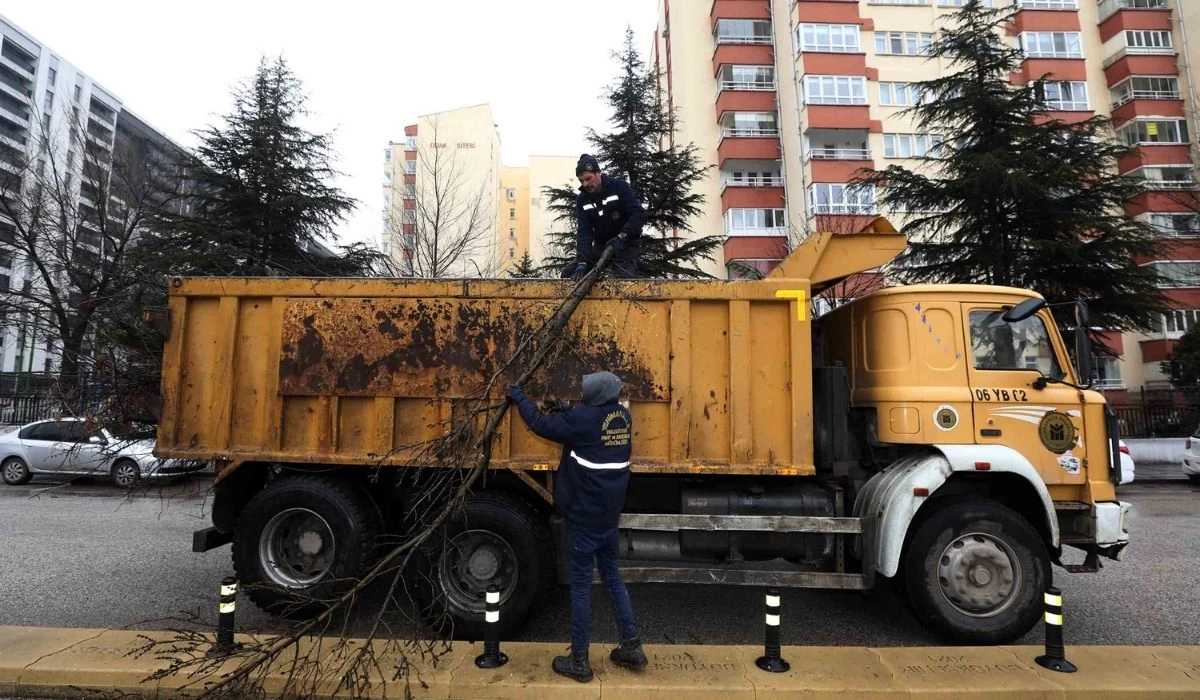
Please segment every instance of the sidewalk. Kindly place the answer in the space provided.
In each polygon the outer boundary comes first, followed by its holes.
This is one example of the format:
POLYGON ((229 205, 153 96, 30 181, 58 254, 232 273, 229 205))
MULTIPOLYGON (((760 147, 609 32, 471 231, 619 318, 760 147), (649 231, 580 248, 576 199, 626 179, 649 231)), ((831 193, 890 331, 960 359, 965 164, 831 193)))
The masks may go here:
MULTIPOLYGON (((792 665, 789 673, 769 674, 754 666, 762 648, 738 646, 647 646, 650 665, 642 674, 611 667, 607 647, 592 647, 595 681, 584 685, 554 675, 549 668, 552 656, 564 653, 565 644, 502 643, 510 662, 492 671, 478 669, 473 662, 482 646, 456 642, 436 665, 413 659, 407 673, 413 698, 546 698, 683 698, 722 700, 786 698, 903 698, 931 696, 1033 698, 1041 697, 1134 698, 1200 697, 1200 647, 1068 647, 1067 658, 1079 667, 1077 674, 1056 674, 1033 663, 1041 647, 858 648, 848 647, 784 647, 782 656, 792 665)), ((0 696, 81 697, 96 692, 124 697, 193 698, 234 666, 215 662, 207 675, 181 673, 155 682, 146 678, 169 663, 152 655, 134 656, 145 635, 168 641, 170 634, 76 629, 0 627, 0 696)), ((401 656, 388 651, 371 673, 359 678, 359 697, 405 698, 405 680, 395 680, 401 656)), ((336 677, 346 660, 345 652, 333 650, 333 640, 304 640, 302 647, 315 650, 328 676, 336 677)), ((286 680, 281 665, 269 671, 262 686, 268 697, 279 697, 286 680)), ((329 697, 337 679, 316 683, 316 697, 329 697)))

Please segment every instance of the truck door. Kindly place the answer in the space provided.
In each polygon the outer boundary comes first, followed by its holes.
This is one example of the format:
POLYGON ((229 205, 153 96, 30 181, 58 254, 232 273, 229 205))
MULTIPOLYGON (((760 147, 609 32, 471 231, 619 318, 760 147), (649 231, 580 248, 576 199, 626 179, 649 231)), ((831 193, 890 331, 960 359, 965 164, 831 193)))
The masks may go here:
POLYGON ((1005 309, 997 304, 967 304, 963 305, 970 362, 968 373, 974 401, 973 409, 978 444, 1004 444, 1023 454, 1038 470, 1047 484, 1081 484, 1086 480, 1081 396, 1077 390, 1064 385, 1042 381, 1043 377, 1051 379, 1068 379, 1063 354, 1050 333, 1048 313, 1044 312, 1015 323, 1007 323, 1002 318, 1005 309))

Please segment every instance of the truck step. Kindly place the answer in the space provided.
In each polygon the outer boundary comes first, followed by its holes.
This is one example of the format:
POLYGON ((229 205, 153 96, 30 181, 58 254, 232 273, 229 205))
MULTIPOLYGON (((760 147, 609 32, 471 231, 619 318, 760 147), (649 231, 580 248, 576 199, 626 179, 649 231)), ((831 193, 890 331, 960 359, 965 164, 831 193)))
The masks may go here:
POLYGON ((682 530, 798 532, 828 534, 858 534, 862 532, 862 521, 858 518, 846 517, 796 516, 709 515, 693 514, 654 514, 629 513, 621 515, 619 525, 621 529, 668 531, 682 530))
MULTIPOLYGON (((863 574, 803 571, 792 568, 784 568, 777 562, 765 562, 760 565, 752 563, 740 563, 736 565, 715 565, 707 566, 667 562, 641 562, 625 561, 620 568, 621 576, 627 583, 670 583, 703 584, 854 590, 867 590, 868 586, 863 574)), ((598 574, 593 578, 596 583, 601 583, 598 574)))

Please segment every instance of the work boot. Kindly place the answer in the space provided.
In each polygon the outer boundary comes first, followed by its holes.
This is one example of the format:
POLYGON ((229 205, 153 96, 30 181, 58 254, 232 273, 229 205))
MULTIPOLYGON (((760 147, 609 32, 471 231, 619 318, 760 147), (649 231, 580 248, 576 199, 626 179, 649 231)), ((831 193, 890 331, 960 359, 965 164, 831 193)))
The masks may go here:
POLYGON ((593 672, 586 653, 581 656, 574 655, 558 656, 553 659, 552 668, 558 674, 582 683, 590 682, 593 678, 593 672))
POLYGON ((643 652, 641 640, 638 636, 628 639, 622 640, 619 645, 610 652, 610 660, 617 666, 636 671, 644 670, 647 664, 647 658, 643 652))

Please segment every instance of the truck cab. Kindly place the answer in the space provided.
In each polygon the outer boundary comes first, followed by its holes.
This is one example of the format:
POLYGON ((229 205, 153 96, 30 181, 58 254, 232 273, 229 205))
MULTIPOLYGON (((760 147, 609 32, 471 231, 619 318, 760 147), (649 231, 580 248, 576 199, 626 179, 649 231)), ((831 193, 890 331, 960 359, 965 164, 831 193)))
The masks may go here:
POLYGON ((976 285, 922 285, 884 289, 836 309, 816 321, 818 364, 844 372, 855 453, 865 468, 853 511, 864 520, 863 555, 879 575, 904 578, 918 568, 917 580, 905 582, 915 605, 942 619, 961 613, 964 622, 1001 616, 1019 577, 1038 567, 1040 539, 1050 560, 1072 571, 1097 571, 1100 555, 1117 559, 1128 542, 1128 505, 1116 501, 1115 485, 1119 479, 1115 425, 1102 394, 1091 390, 1070 358, 1053 316, 1039 295, 1025 289, 976 285), (960 511, 960 524, 972 518, 962 514, 975 509, 973 532, 962 532, 943 516, 947 530, 926 543, 924 521, 949 509, 960 511), (1062 554, 1064 545, 1082 550, 1083 562, 1068 564, 1062 554))

